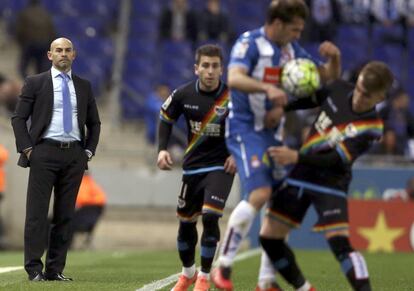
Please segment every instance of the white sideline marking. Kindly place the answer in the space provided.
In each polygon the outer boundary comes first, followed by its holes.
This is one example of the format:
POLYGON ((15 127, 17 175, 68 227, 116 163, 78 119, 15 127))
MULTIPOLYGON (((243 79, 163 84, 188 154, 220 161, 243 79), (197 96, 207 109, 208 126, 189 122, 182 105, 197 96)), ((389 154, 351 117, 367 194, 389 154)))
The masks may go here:
POLYGON ((15 271, 24 269, 23 268, 23 266, 18 266, 14 267, 0 267, 0 273, 5 273, 15 271))
MULTIPOLYGON (((137 291, 151 291, 158 290, 167 286, 176 281, 181 273, 177 273, 169 276, 165 278, 143 286, 142 288, 138 289, 135 290, 137 291)), ((253 249, 242 253, 236 256, 234 262, 241 261, 247 259, 260 253, 262 249, 253 249)))

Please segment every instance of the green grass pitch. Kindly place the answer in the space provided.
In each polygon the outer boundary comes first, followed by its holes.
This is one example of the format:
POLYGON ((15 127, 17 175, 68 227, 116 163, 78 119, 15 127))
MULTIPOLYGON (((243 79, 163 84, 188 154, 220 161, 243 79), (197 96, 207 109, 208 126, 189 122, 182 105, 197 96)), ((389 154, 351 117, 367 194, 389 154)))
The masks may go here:
MULTIPOLYGON (((60 290, 81 291, 98 291, 136 290, 151 282, 165 278, 180 271, 180 265, 175 251, 110 252, 100 252, 69 252, 65 274, 74 278, 74 282, 29 282, 23 270, 4 273, 0 273, 0 290, 9 291, 31 290, 36 291, 60 290)), ((373 290, 387 290, 394 291, 414 290, 413 270, 414 266, 414 253, 404 254, 366 254, 373 290)), ((328 251, 297 251, 297 260, 302 267, 305 275, 319 291, 330 291, 351 290, 341 273, 339 265, 328 251)), ((236 263, 234 269, 234 275, 235 291, 251 291, 255 288, 259 262, 259 255, 236 263)), ((0 268, 11 266, 21 266, 23 260, 21 252, 0 252, 0 268)), ((283 282, 282 285, 288 290, 294 290, 289 288, 283 282)), ((170 285, 160 290, 170 290, 170 285)), ((284 281, 278 277, 279 282, 284 281)))

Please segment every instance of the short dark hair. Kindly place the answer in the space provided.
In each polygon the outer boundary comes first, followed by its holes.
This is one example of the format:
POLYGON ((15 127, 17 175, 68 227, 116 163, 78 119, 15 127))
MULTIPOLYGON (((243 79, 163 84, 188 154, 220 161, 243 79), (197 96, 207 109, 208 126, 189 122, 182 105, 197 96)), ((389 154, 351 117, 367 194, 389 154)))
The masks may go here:
POLYGON ((285 23, 289 23, 293 22, 294 18, 297 17, 301 18, 305 21, 308 16, 309 12, 306 3, 302 0, 273 0, 270 4, 267 13, 266 23, 268 24, 272 23, 275 19, 279 19, 285 23))
POLYGON ((205 44, 207 45, 203 45, 197 48, 195 55, 195 63, 198 64, 199 64, 201 57, 201 56, 218 57, 220 58, 220 62, 223 63, 223 54, 222 49, 220 46, 211 44, 205 44))
POLYGON ((386 92, 391 88, 394 78, 393 74, 389 68, 385 63, 378 61, 371 61, 365 65, 362 69, 360 73, 363 77, 362 84, 365 90, 369 92, 377 92, 381 91, 386 92))

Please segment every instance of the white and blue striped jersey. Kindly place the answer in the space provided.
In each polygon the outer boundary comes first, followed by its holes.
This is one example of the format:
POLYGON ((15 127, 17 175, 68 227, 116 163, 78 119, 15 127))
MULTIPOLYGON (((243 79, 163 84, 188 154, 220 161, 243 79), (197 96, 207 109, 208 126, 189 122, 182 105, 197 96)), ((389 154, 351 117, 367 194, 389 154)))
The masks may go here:
MULTIPOLYGON (((282 66, 288 61, 295 58, 305 58, 310 59, 315 62, 318 66, 322 64, 321 61, 313 57, 307 52, 296 42, 290 43, 282 48, 267 38, 264 32, 264 26, 258 29, 246 32, 239 37, 232 49, 229 64, 229 68, 237 66, 246 68, 249 76, 253 78, 261 81, 279 85, 279 79, 282 66)), ((228 134, 232 134, 255 131, 262 131, 264 128, 264 117, 266 112, 271 106, 270 102, 267 98, 265 93, 245 93, 231 88, 231 100, 229 105, 230 111, 227 127, 228 134)))

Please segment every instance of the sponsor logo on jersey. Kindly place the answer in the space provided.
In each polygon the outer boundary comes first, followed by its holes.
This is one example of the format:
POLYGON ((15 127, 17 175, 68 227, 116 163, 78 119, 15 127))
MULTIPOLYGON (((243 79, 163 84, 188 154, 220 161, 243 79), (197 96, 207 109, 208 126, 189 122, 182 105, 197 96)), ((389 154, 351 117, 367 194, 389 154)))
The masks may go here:
POLYGON ((356 136, 358 132, 357 128, 351 123, 347 125, 345 129, 345 134, 347 137, 351 137, 351 138, 356 136))
POLYGON ((252 156, 251 161, 251 165, 253 168, 257 168, 260 167, 261 163, 261 162, 257 155, 253 155, 255 156, 252 156))
POLYGON ((239 42, 234 46, 232 54, 232 57, 237 58, 244 58, 246 54, 249 47, 249 45, 247 41, 245 40, 240 42, 239 42))
POLYGON ((265 67, 264 72, 263 78, 263 82, 272 84, 277 85, 280 83, 281 68, 279 67, 265 67))
POLYGON ((211 199, 217 201, 221 203, 223 203, 226 201, 224 199, 218 196, 214 195, 213 196, 212 194, 211 199))
POLYGON ((162 108, 164 111, 167 110, 167 109, 171 103, 172 101, 172 93, 165 101, 162 105, 162 108))
POLYGON ((186 204, 185 200, 179 197, 178 200, 178 208, 184 208, 186 204))
POLYGON ((220 116, 224 115, 227 112, 227 108, 225 107, 219 106, 215 106, 215 110, 214 108, 216 114, 220 116))
POLYGON ((329 216, 333 216, 341 214, 341 210, 340 208, 337 208, 333 209, 327 210, 323 212, 322 216, 326 217, 329 216))
POLYGON ((338 128, 334 126, 332 128, 327 135, 328 144, 332 147, 333 147, 344 140, 345 138, 344 136, 338 128))
POLYGON ((184 108, 189 109, 198 110, 199 108, 199 106, 198 105, 190 104, 184 104, 184 108))

